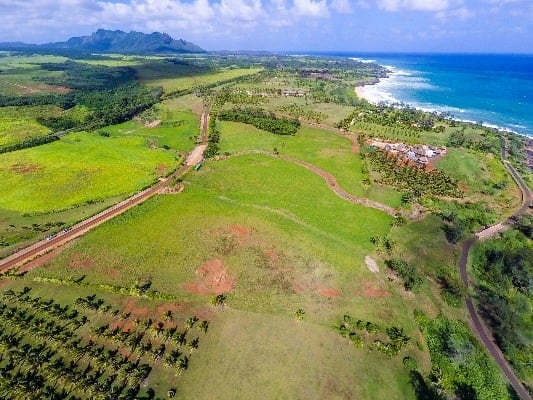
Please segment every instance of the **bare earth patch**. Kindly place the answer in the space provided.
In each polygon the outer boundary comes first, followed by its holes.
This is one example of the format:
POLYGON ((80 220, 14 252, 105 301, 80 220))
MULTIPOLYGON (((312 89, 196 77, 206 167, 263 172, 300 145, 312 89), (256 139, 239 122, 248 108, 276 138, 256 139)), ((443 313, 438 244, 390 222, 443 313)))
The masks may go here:
POLYGON ((155 120, 155 121, 145 123, 145 127, 149 128, 153 128, 158 127, 161 123, 163 121, 159 120, 155 120))
POLYGON ((164 175, 166 172, 168 168, 169 167, 165 164, 158 164, 156 168, 158 176, 159 175, 164 175))
POLYGON ((248 239, 251 235, 252 231, 250 228, 240 225, 231 225, 230 228, 231 232, 238 237, 248 239))
POLYGON ((80 269, 87 269, 93 266, 93 262, 92 260, 85 257, 80 253, 73 253, 70 257, 69 261, 69 265, 71 268, 80 269))
POLYGON ((274 250, 270 249, 266 249, 268 250, 264 250, 264 252, 268 257, 270 261, 275 261, 279 259, 279 254, 277 254, 274 250))
POLYGON ((366 256, 364 261, 370 271, 374 273, 379 273, 379 267, 376 262, 375 260, 368 256, 366 256))
POLYGON ((116 270, 118 269, 111 269, 113 268, 109 269, 108 268, 107 275, 113 278, 120 276, 120 271, 116 270))
POLYGON ((132 317, 143 317, 148 315, 152 312, 151 311, 148 307, 140 307, 134 299, 127 299, 123 304, 124 309, 124 313, 130 313, 132 317))
POLYGON ((331 298, 336 298, 340 296, 340 292, 338 290, 334 289, 327 289, 323 287, 320 287, 318 292, 324 296, 331 298))
POLYGON ((213 259, 197 269, 196 274, 198 278, 196 282, 187 283, 183 286, 188 292, 196 294, 220 294, 230 292, 234 286, 234 280, 228 276, 226 269, 219 259, 213 259))
POLYGON ((382 290, 374 286, 375 285, 371 282, 368 281, 364 282, 363 297, 376 298, 389 297, 391 296, 390 292, 386 291, 387 290, 382 290))
POLYGON ((36 172, 40 170, 41 168, 39 165, 35 164, 30 164, 18 163, 11 166, 10 169, 12 172, 20 174, 26 174, 36 172))

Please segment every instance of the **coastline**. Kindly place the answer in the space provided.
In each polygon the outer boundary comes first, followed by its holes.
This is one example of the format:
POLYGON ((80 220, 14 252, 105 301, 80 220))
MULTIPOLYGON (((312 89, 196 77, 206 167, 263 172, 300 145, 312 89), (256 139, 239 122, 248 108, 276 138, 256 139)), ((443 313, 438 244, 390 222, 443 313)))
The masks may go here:
MULTIPOLYGON (((382 92, 377 88, 379 84, 383 84, 388 80, 394 79, 395 75, 402 75, 393 67, 380 65, 390 70, 390 72, 386 77, 378 79, 374 82, 364 84, 360 86, 355 86, 354 90, 358 98, 366 101, 371 104, 376 105, 381 102, 385 102, 387 105, 394 106, 399 104, 403 104, 425 112, 450 112, 455 111, 461 113, 466 111, 449 106, 444 106, 441 108, 437 106, 431 107, 421 107, 409 102, 404 102, 394 98, 388 92, 382 92), (370 88, 373 93, 368 93, 370 88)), ((489 122, 482 122, 482 126, 496 131, 499 133, 511 133, 533 139, 533 136, 527 133, 518 132, 513 129, 507 127, 503 127, 489 122)), ((458 118, 452 115, 451 120, 458 122, 470 124, 477 124, 476 121, 466 119, 458 118)))
POLYGON ((368 101, 370 104, 371 102, 367 96, 365 98, 364 91, 364 86, 368 86, 369 85, 365 85, 361 86, 356 86, 354 89, 356 94, 359 99, 362 99, 368 101))

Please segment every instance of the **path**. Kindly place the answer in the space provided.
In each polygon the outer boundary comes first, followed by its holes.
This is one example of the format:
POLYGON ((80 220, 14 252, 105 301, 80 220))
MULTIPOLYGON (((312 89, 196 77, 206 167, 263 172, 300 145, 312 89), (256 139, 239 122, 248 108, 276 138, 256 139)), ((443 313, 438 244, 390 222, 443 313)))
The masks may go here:
POLYGON ((197 162, 201 161, 207 142, 207 131, 209 116, 207 108, 201 118, 201 138, 200 142, 190 154, 185 164, 167 178, 160 180, 152 186, 105 210, 73 226, 66 232, 62 231, 55 236, 48 240, 44 239, 5 258, 0 261, 0 272, 4 272, 18 267, 33 259, 32 267, 34 268, 45 262, 45 257, 40 261, 35 259, 57 248, 74 239, 79 237, 98 226, 148 199, 158 193, 164 188, 169 186, 174 179, 183 175, 191 169, 197 162))
POLYGON ((249 150, 236 153, 229 156, 220 156, 215 159, 218 160, 223 160, 232 157, 253 154, 260 154, 275 158, 277 158, 299 165, 313 172, 323 178, 326 182, 329 188, 336 194, 343 199, 352 203, 380 210, 396 218, 401 212, 387 205, 364 198, 360 198, 352 195, 340 187, 335 177, 329 173, 312 164, 289 156, 281 155, 266 151, 258 150, 249 150))
MULTIPOLYGON (((522 400, 533 400, 530 395, 505 359, 504 355, 494 341, 490 332, 485 326, 475 308, 471 296, 467 295, 466 300, 466 304, 470 317, 471 327, 483 345, 493 358, 514 389, 522 400)), ((511 218, 480 231, 479 231, 465 242, 463 246, 459 264, 460 275, 463 283, 468 290, 469 282, 467 270, 469 253, 472 247, 478 239, 486 238, 505 229, 512 223, 511 218)), ((519 210, 514 213, 513 217, 521 215, 528 211, 532 203, 532 196, 531 192, 523 180, 513 167, 507 160, 507 139, 503 138, 505 143, 502 147, 502 160, 505 167, 511 175, 521 190, 522 196, 522 204, 519 210)))

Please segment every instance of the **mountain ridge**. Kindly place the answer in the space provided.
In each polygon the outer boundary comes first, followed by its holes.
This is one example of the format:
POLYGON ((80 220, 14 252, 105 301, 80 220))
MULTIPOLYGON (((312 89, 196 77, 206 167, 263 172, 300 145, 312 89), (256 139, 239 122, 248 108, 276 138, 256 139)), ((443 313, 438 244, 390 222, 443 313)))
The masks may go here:
POLYGON ((154 32, 147 34, 141 32, 131 31, 129 33, 119 30, 112 30, 98 29, 97 31, 88 36, 78 36, 72 37, 64 42, 52 42, 39 45, 16 42, 0 43, 0 49, 21 48, 70 50, 89 52, 133 54, 151 54, 174 53, 203 53, 206 51, 193 43, 180 39, 176 40, 166 33, 154 32))

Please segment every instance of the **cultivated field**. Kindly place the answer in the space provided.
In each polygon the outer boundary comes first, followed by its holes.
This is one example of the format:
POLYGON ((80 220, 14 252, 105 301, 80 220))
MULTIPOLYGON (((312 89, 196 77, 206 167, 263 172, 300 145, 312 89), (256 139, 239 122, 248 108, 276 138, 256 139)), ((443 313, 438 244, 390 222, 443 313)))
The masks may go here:
POLYGON ((109 138, 87 133, 78 133, 66 136, 62 140, 46 145, 5 154, 0 159, 0 178, 3 183, 3 195, 0 201, 0 208, 22 212, 44 212, 59 210, 118 195, 125 195, 141 189, 152 182, 159 176, 164 175, 174 168, 176 164, 175 155, 166 151, 148 148, 144 139, 138 137, 124 138, 109 138))

